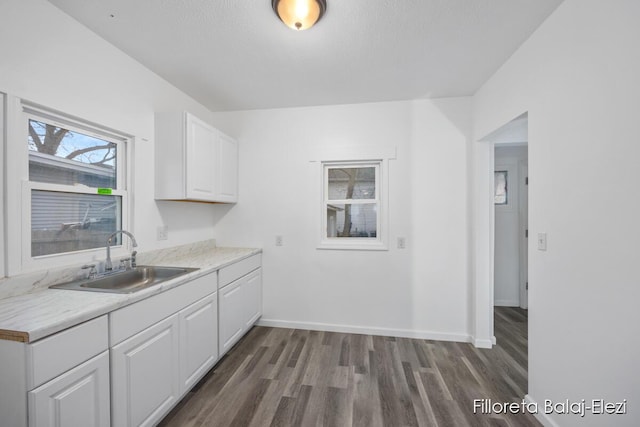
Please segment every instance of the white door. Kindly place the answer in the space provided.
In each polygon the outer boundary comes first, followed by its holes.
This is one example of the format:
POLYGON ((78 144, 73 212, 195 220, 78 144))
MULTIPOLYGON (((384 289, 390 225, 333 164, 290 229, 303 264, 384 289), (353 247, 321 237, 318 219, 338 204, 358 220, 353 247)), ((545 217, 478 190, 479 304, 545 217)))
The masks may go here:
POLYGON ((226 135, 219 133, 217 141, 216 166, 216 200, 226 202, 237 202, 238 196, 238 145, 236 141, 226 135))
POLYGON ((220 327, 220 335, 219 339, 220 343, 220 356, 226 353, 235 343, 241 336, 245 328, 245 317, 247 312, 244 294, 244 277, 231 283, 223 288, 219 291, 220 327))
POLYGON ((180 395, 179 364, 179 319, 177 313, 113 347, 111 355, 112 415, 113 425, 118 427, 141 426, 151 426, 156 424, 174 404, 180 395))
POLYGON ((211 368, 218 358, 218 327, 217 292, 195 303, 180 312, 180 348, 181 360, 180 364, 182 392, 186 392, 211 368))
POLYGON ((28 393, 29 427, 110 427, 109 378, 109 353, 105 351, 99 355, 44 384, 28 393))
POLYGON ((494 306, 519 306, 520 282, 520 249, 521 241, 519 211, 518 160, 514 158, 501 158, 499 163, 496 157, 496 190, 495 211, 494 270, 494 306))
POLYGON ((245 283, 242 285, 246 287, 244 292, 245 298, 245 329, 249 329, 259 319, 262 314, 262 284, 261 267, 248 275, 244 279, 245 283))
POLYGON ((528 225, 528 166, 526 161, 520 161, 520 175, 519 179, 520 193, 519 213, 520 221, 520 233, 521 239, 519 247, 520 247, 520 307, 524 309, 528 308, 528 225))
POLYGON ((186 192, 188 198, 203 200, 215 200, 215 184, 216 144, 217 132, 210 125, 187 113, 186 116, 186 130, 187 134, 186 139, 187 148, 186 181, 186 192))

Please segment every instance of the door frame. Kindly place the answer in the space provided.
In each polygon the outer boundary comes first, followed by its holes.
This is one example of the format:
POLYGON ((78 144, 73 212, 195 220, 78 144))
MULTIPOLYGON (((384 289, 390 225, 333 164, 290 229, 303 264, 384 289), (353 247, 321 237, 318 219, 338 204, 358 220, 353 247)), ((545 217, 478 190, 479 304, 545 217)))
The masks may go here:
POLYGON ((518 167, 519 169, 519 229, 520 233, 519 244, 519 274, 520 278, 519 289, 519 304, 521 308, 526 309, 528 308, 528 227, 528 160, 520 160, 518 167))
POLYGON ((500 137, 507 137, 514 141, 520 138, 522 142, 528 141, 528 112, 525 112, 497 128, 486 136, 477 140, 472 146, 473 158, 473 199, 472 204, 473 208, 472 257, 472 304, 473 334, 472 341, 475 347, 482 348, 491 348, 496 342, 494 331, 494 282, 495 242, 495 215, 493 191, 495 142, 501 142, 500 137), (527 135, 518 136, 516 132, 510 132, 509 125, 518 120, 527 120, 527 135))

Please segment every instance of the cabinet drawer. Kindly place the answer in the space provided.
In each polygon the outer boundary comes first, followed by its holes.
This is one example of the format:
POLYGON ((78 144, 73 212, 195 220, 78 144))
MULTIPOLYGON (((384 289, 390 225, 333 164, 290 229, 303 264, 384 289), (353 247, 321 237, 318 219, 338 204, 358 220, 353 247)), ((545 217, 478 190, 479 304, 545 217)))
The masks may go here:
POLYGON ((170 290, 115 311, 109 314, 109 337, 111 346, 115 345, 127 338, 153 325, 179 311, 185 307, 216 291, 217 276, 215 271, 170 290))
POLYGON ((219 272, 218 288, 220 289, 237 279, 247 274, 261 266, 261 254, 257 254, 223 268, 219 272))
POLYGON ((36 387, 95 356, 108 348, 108 328, 107 315, 100 317, 68 329, 51 336, 27 345, 27 388, 30 390, 36 387))

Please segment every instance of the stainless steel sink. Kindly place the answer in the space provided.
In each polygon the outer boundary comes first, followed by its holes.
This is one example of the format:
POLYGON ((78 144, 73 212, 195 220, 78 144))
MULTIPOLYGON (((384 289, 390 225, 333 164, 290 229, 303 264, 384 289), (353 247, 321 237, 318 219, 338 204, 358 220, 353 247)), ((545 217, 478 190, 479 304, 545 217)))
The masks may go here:
POLYGON ((51 286, 49 288, 116 293, 133 293, 150 287, 163 282, 197 270, 197 268, 167 267, 154 266, 138 266, 131 269, 115 272, 92 279, 84 279, 51 286))

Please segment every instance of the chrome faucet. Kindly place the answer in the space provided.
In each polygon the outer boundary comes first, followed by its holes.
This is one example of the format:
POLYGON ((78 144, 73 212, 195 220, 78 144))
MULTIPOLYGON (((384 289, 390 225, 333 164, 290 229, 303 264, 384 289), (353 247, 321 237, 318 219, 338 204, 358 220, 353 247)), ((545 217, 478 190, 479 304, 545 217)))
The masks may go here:
MULTIPOLYGON (((113 269, 110 252, 110 249, 113 237, 114 237, 118 234, 121 234, 129 236, 132 242, 132 245, 134 248, 137 247, 137 243, 133 234, 125 230, 117 230, 110 235, 107 240, 106 248, 106 252, 105 271, 112 271, 113 269)), ((133 261, 131 265, 135 267, 135 255, 138 251, 132 251, 132 257, 133 261)))

